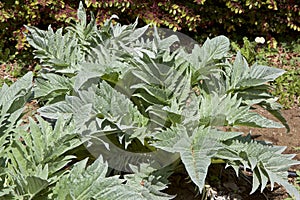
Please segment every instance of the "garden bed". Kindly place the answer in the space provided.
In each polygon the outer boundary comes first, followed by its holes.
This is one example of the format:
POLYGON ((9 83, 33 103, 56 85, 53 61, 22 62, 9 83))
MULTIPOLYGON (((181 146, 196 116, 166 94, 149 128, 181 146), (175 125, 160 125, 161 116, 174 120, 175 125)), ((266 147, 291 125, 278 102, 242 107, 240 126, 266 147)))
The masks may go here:
MULTIPOLYGON (((283 187, 277 185, 271 192, 270 186, 266 188, 262 194, 258 191, 251 195, 249 194, 251 190, 251 185, 248 183, 251 182, 251 174, 241 174, 239 178, 237 177, 232 169, 228 169, 224 170, 225 166, 220 164, 221 165, 214 165, 210 167, 207 180, 208 180, 207 184, 208 189, 211 193, 216 195, 216 199, 223 200, 231 199, 244 200, 250 200, 255 199, 266 200, 270 199, 275 200, 282 200, 289 197, 286 191, 283 187)), ((300 160, 300 109, 298 106, 287 110, 282 110, 283 115, 286 119, 290 127, 290 133, 287 133, 285 128, 279 129, 243 128, 245 127, 237 128, 235 129, 246 133, 250 131, 253 136, 258 140, 263 140, 271 142, 275 145, 284 146, 288 146, 284 153, 296 154, 295 159, 300 160)), ((191 185, 184 170, 179 171, 170 177, 171 184, 167 192, 171 194, 177 194, 176 200, 190 200, 201 199, 202 196, 197 193, 196 186, 191 185)), ((300 165, 296 165, 291 168, 291 171, 300 170, 300 165)), ((291 183, 295 183, 295 178, 289 178, 291 183)), ((272 118, 266 111, 265 116, 272 118)))
MULTIPOLYGON (((282 199, 289 197, 283 188, 274 183, 279 183, 299 199, 298 191, 287 182, 286 172, 291 165, 299 164, 289 156, 283 155, 280 148, 252 140, 265 140, 280 146, 288 146, 285 153, 297 153, 299 146, 299 109, 297 99, 289 110, 284 110, 283 114, 290 126, 290 132, 286 133, 281 124, 268 119, 276 120, 258 106, 267 106, 285 126, 286 124, 280 114, 276 100, 270 94, 269 84, 285 72, 281 69, 258 65, 249 66, 242 55, 238 53, 233 64, 223 63, 229 54, 230 44, 228 38, 221 36, 211 39, 207 39, 203 46, 196 46, 192 52, 176 51, 170 55, 171 46, 176 41, 176 37, 161 39, 155 28, 154 40, 142 48, 131 49, 122 43, 113 51, 106 49, 103 41, 96 45, 94 40, 85 43, 88 37, 81 37, 83 33, 92 37, 101 33, 95 25, 88 33, 84 32, 86 16, 82 4, 78 12, 79 21, 74 29, 70 28, 68 33, 62 36, 62 28, 55 33, 49 28, 47 37, 38 38, 45 33, 35 28, 28 28, 31 33, 28 37, 31 45, 38 48, 34 53, 44 66, 49 66, 50 73, 41 73, 35 80, 32 72, 28 73, 9 88, 5 86, 2 92, 2 104, 7 107, 8 114, 2 116, 11 116, 5 123, 13 123, 13 117, 22 115, 18 106, 26 105, 26 119, 24 123, 28 123, 28 116, 34 116, 38 107, 37 102, 26 103, 33 93, 36 99, 41 102, 38 112, 42 116, 29 121, 29 129, 7 129, 6 135, 15 134, 11 143, 12 150, 8 149, 7 160, 14 164, 22 161, 27 171, 28 163, 35 163, 33 175, 28 175, 16 170, 25 181, 22 187, 29 188, 22 195, 10 188, 13 195, 50 196, 60 195, 61 199, 75 194, 81 197, 80 188, 66 186, 68 193, 62 186, 68 184, 73 185, 73 179, 79 179, 83 184, 95 177, 99 183, 115 179, 115 186, 121 195, 129 195, 133 199, 147 199, 151 196, 168 199, 173 197, 158 191, 176 195, 176 199, 205 199, 213 197, 217 199, 282 199), (175 165, 173 158, 166 163, 161 153, 156 158, 154 153, 164 151, 180 156, 181 164, 175 165), (58 157, 62 163, 53 167, 46 177, 35 177, 42 172, 40 166, 45 165, 45 169, 57 162, 58 157), (147 164, 135 157, 137 153, 144 158, 147 152, 152 156, 147 164), (55 184, 50 180, 51 176, 68 170, 55 184), (93 150, 99 150, 103 145, 111 147, 107 149, 107 155, 100 150, 100 156, 93 154, 93 150), (84 143, 93 143, 92 139, 96 134, 100 134, 98 139, 101 143, 95 143, 94 149, 84 143), (44 119, 56 122, 54 130, 44 119), (169 189, 165 189, 169 172, 171 171, 169 189), (154 169, 147 169, 152 167, 151 159, 158 159, 154 169), (262 129, 236 127, 241 125, 252 127, 265 127, 262 129), (55 60, 57 52, 67 53, 55 60), (84 44, 92 44, 89 54, 84 44), (22 96, 11 97, 15 91, 20 92, 22 96), (18 149, 32 149, 31 152, 24 151, 17 153, 18 149), (53 154, 45 156, 42 152, 50 150, 53 154), (78 171, 87 172, 83 180, 78 171), (198 190, 203 188, 204 193, 197 196, 198 190), (114 168, 122 177, 114 176, 114 168), (92 162, 89 167, 85 167, 89 158, 92 162), (80 39, 74 40, 73 31, 80 39), (125 192, 134 189, 134 195, 125 192), (10 115, 13 109, 20 112, 10 115), (77 145, 67 145, 71 141, 77 145), (87 62, 82 62, 81 58, 85 58, 87 62), (35 82, 34 91, 31 83, 35 82), (53 150, 62 151, 54 154, 53 150), (47 138, 53 133, 55 137, 47 138), (225 162, 229 167, 225 170, 225 162), (272 192, 269 185, 274 186, 272 192), (126 62, 122 58, 129 58, 126 62), (125 53, 120 55, 115 52, 125 53), (79 153, 84 156, 79 158, 79 153), (108 166, 112 169, 109 173, 108 166), (69 135, 64 131, 70 131, 69 135)), ((122 38, 125 42, 137 40, 136 35, 142 36, 148 27, 134 30, 136 26, 128 26, 132 33, 125 32, 122 38)), ((13 83, 17 77, 9 71, 13 65, 2 65, 0 75, 13 83)), ((118 41, 121 26, 110 26, 113 31, 112 40, 106 40, 115 46, 114 39, 118 41)), ((101 191, 105 188, 111 190, 106 194, 97 194, 103 199, 114 189, 105 186, 96 190, 101 191)), ((87 199, 97 196, 90 192, 85 194, 87 199)), ((96 187, 94 181, 89 183, 91 188, 96 187)), ((284 87, 281 92, 289 93, 284 87)), ((17 177, 10 174, 12 181, 17 177)), ((292 170, 300 170, 297 165, 292 170)))

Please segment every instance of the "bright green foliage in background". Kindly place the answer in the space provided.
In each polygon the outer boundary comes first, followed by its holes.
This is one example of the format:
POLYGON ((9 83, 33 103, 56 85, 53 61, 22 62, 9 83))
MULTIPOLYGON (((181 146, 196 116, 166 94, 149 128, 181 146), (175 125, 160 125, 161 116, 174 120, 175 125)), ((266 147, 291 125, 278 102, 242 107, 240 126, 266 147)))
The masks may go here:
POLYGON ((299 105, 300 99, 300 79, 299 81, 300 75, 300 69, 294 69, 296 70, 291 70, 289 71, 281 77, 280 77, 274 82, 277 86, 274 91, 274 94, 280 97, 279 102, 285 106, 285 108, 290 108, 296 105, 299 105))
MULTIPOLYGON (((300 29, 300 8, 294 0, 205 0, 188 0, 183 2, 174 0, 170 1, 166 0, 142 1, 138 0, 109 0, 103 1, 85 0, 86 7, 95 14, 97 24, 101 24, 113 14, 117 14, 120 18, 118 21, 123 24, 127 24, 134 21, 138 15, 140 19, 144 24, 154 23, 158 26, 166 27, 183 32, 199 40, 203 40, 208 36, 225 35, 234 40, 240 39, 244 36, 253 37, 262 35, 268 39, 275 37, 277 39, 290 39, 298 36, 300 29)), ((71 19, 76 18, 77 0, 20 0, 16 1, 12 0, 0 1, 0 49, 3 53, 0 58, 0 61, 5 61, 13 58, 17 48, 18 54, 23 49, 29 48, 26 40, 22 33, 27 31, 23 25, 32 25, 42 28, 46 28, 48 24, 52 24, 54 28, 64 25, 71 19)))

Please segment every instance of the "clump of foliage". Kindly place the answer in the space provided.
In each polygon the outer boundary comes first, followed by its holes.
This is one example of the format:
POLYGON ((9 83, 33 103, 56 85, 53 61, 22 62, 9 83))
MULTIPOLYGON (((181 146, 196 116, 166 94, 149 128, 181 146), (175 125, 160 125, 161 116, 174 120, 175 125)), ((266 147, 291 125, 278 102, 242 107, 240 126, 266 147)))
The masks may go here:
POLYGON ((248 38, 246 37, 244 37, 243 40, 243 45, 241 48, 236 42, 232 42, 231 45, 234 51, 240 51, 243 56, 244 56, 248 63, 252 64, 256 62, 257 52, 257 44, 253 42, 250 42, 248 38))
POLYGON ((221 159, 238 174, 241 168, 253 170, 252 193, 259 189, 263 191, 269 181, 272 189, 275 183, 283 185, 290 194, 300 199, 299 193, 287 180, 287 171, 290 166, 300 162, 292 160, 294 155, 281 154, 285 148, 255 141, 239 132, 224 131, 224 127, 247 126, 266 128, 289 128, 280 112, 280 106, 269 92, 269 82, 284 74, 283 70, 256 64, 250 66, 242 55, 238 53, 233 63, 229 61, 228 53, 230 44, 228 38, 221 36, 206 40, 202 46, 195 44, 191 52, 184 48, 173 46, 181 40, 175 35, 162 38, 157 29, 146 26, 136 29, 137 23, 122 26, 111 22, 114 16, 108 20, 99 29, 93 14, 89 20, 81 3, 77 12, 77 23, 62 29, 53 30, 50 25, 46 31, 32 26, 28 28, 27 40, 34 49, 34 55, 43 67, 38 76, 32 89, 32 73, 27 74, 10 87, 4 85, 0 91, 1 121, 0 134, 1 147, 0 196, 4 198, 31 199, 35 198, 66 199, 171 199, 175 197, 162 192, 167 186, 169 177, 176 159, 181 160, 191 179, 199 189, 203 190, 209 166, 217 159, 221 159), (40 102, 39 114, 27 124, 23 124, 19 121, 23 105, 33 93, 34 98, 40 102), (253 111, 255 106, 261 106, 279 119, 281 123, 266 118, 253 111), (110 168, 127 172, 120 177, 112 174, 110 168), (168 163, 169 158, 175 158, 168 163))
MULTIPOLYGON (((196 38, 199 32, 202 38, 198 38, 199 40, 204 38, 219 35, 225 33, 236 40, 240 38, 241 31, 246 36, 251 36, 264 35, 269 40, 274 37, 287 39, 287 36, 294 38, 298 36, 300 29, 300 13, 298 4, 293 0, 254 0, 217 0, 213 1, 199 0, 184 2, 164 0, 145 1, 131 0, 107 0, 103 1, 85 0, 85 3, 89 9, 95 13, 96 23, 101 25, 114 14, 120 15, 120 22, 128 24, 138 16, 146 24, 152 23, 158 26, 166 27, 175 30, 179 30, 196 38)), ((36 0, 18 1, 9 0, 0 2, 0 36, 2 40, 0 44, 0 50, 4 53, 0 56, 0 60, 14 59, 17 55, 17 58, 23 50, 28 48, 28 44, 23 34, 27 32, 23 25, 32 25, 41 28, 46 28, 48 23, 57 26, 61 26, 68 22, 76 17, 77 0, 36 0)))
POLYGON ((295 41, 288 45, 284 43, 282 45, 277 52, 273 53, 268 60, 268 62, 277 62, 280 68, 286 69, 287 71, 285 74, 277 79, 274 84, 275 89, 273 92, 274 95, 279 96, 279 102, 286 108, 290 108, 295 106, 300 105, 300 79, 299 81, 300 73, 300 41, 299 39, 295 41))
MULTIPOLYGON (((27 62, 15 61, 14 62, 8 63, 4 63, 1 65, 0 66, 0 75, 1 73, 0 82, 0 88, 5 82, 7 85, 11 85, 14 82, 19 78, 26 74, 26 72, 30 69, 32 70, 32 67, 29 65, 27 64, 31 61, 27 62)), ((38 70, 38 66, 36 66, 36 69, 32 71, 35 71, 38 70)))
POLYGON ((277 79, 276 79, 275 83, 276 87, 275 86, 274 94, 280 97, 279 102, 284 105, 285 108, 290 108, 296 105, 300 105, 300 79, 299 81, 300 73, 300 68, 298 69, 292 69, 290 70, 282 76, 277 79))
POLYGON ((280 64, 282 68, 286 68, 287 72, 282 76, 277 79, 274 84, 275 89, 273 92, 273 94, 280 97, 279 102, 286 108, 290 108, 295 106, 300 105, 300 82, 299 78, 300 74, 300 54, 299 56, 300 48, 299 38, 290 45, 283 44, 282 50, 276 58, 280 64))

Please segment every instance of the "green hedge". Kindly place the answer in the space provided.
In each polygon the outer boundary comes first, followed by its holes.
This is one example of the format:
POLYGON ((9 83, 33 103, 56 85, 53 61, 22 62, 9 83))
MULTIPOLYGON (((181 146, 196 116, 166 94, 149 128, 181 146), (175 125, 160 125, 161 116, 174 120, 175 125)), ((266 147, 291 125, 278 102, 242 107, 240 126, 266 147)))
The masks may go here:
MULTIPOLYGON (((184 1, 174 0, 104 0, 100 1, 92 0, 84 0, 85 6, 94 13, 96 13, 97 23, 101 24, 113 14, 120 16, 120 22, 124 24, 131 22, 139 15, 140 21, 140 25, 151 23, 183 32, 197 39, 205 38, 223 34, 235 40, 239 40, 244 36, 250 37, 263 36, 267 38, 286 39, 297 37, 300 31, 300 9, 295 0, 188 0, 184 1)), ((47 24, 52 24, 53 28, 61 26, 72 19, 75 19, 76 12, 79 2, 78 0, 8 0, 4 2, 0 2, 0 49, 3 53, 0 57, 0 61, 4 61, 13 58, 12 55, 28 48, 28 45, 22 33, 25 30, 23 25, 32 25, 42 28, 46 28, 47 24)))

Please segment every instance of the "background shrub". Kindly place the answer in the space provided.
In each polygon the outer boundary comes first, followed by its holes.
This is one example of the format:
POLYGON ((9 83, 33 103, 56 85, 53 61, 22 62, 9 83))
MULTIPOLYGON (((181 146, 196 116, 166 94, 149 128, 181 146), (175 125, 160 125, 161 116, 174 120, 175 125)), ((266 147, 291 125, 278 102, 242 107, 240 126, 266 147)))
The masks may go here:
MULTIPOLYGON (((176 0, 156 0, 152 1, 140 0, 104 0, 100 1, 92 0, 84 0, 86 7, 96 15, 97 24, 101 24, 113 14, 117 14, 120 18, 120 23, 127 24, 139 16, 141 25, 148 23, 153 23, 157 25, 178 30, 193 37, 198 40, 202 40, 209 36, 211 37, 223 34, 234 40, 240 40, 244 35, 251 39, 258 35, 263 36, 270 40, 273 38, 280 39, 292 39, 296 38, 300 31, 300 10, 296 0, 207 0, 188 0, 183 2, 176 0)), ((33 25, 40 28, 46 28, 47 24, 52 24, 53 28, 64 25, 68 20, 75 19, 78 0, 8 0, 4 2, 0 2, 0 34, 1 40, 0 45, 0 49, 3 53, 0 57, 0 61, 12 60, 22 51, 28 48, 24 35, 22 33, 26 31, 23 25, 33 25)))

